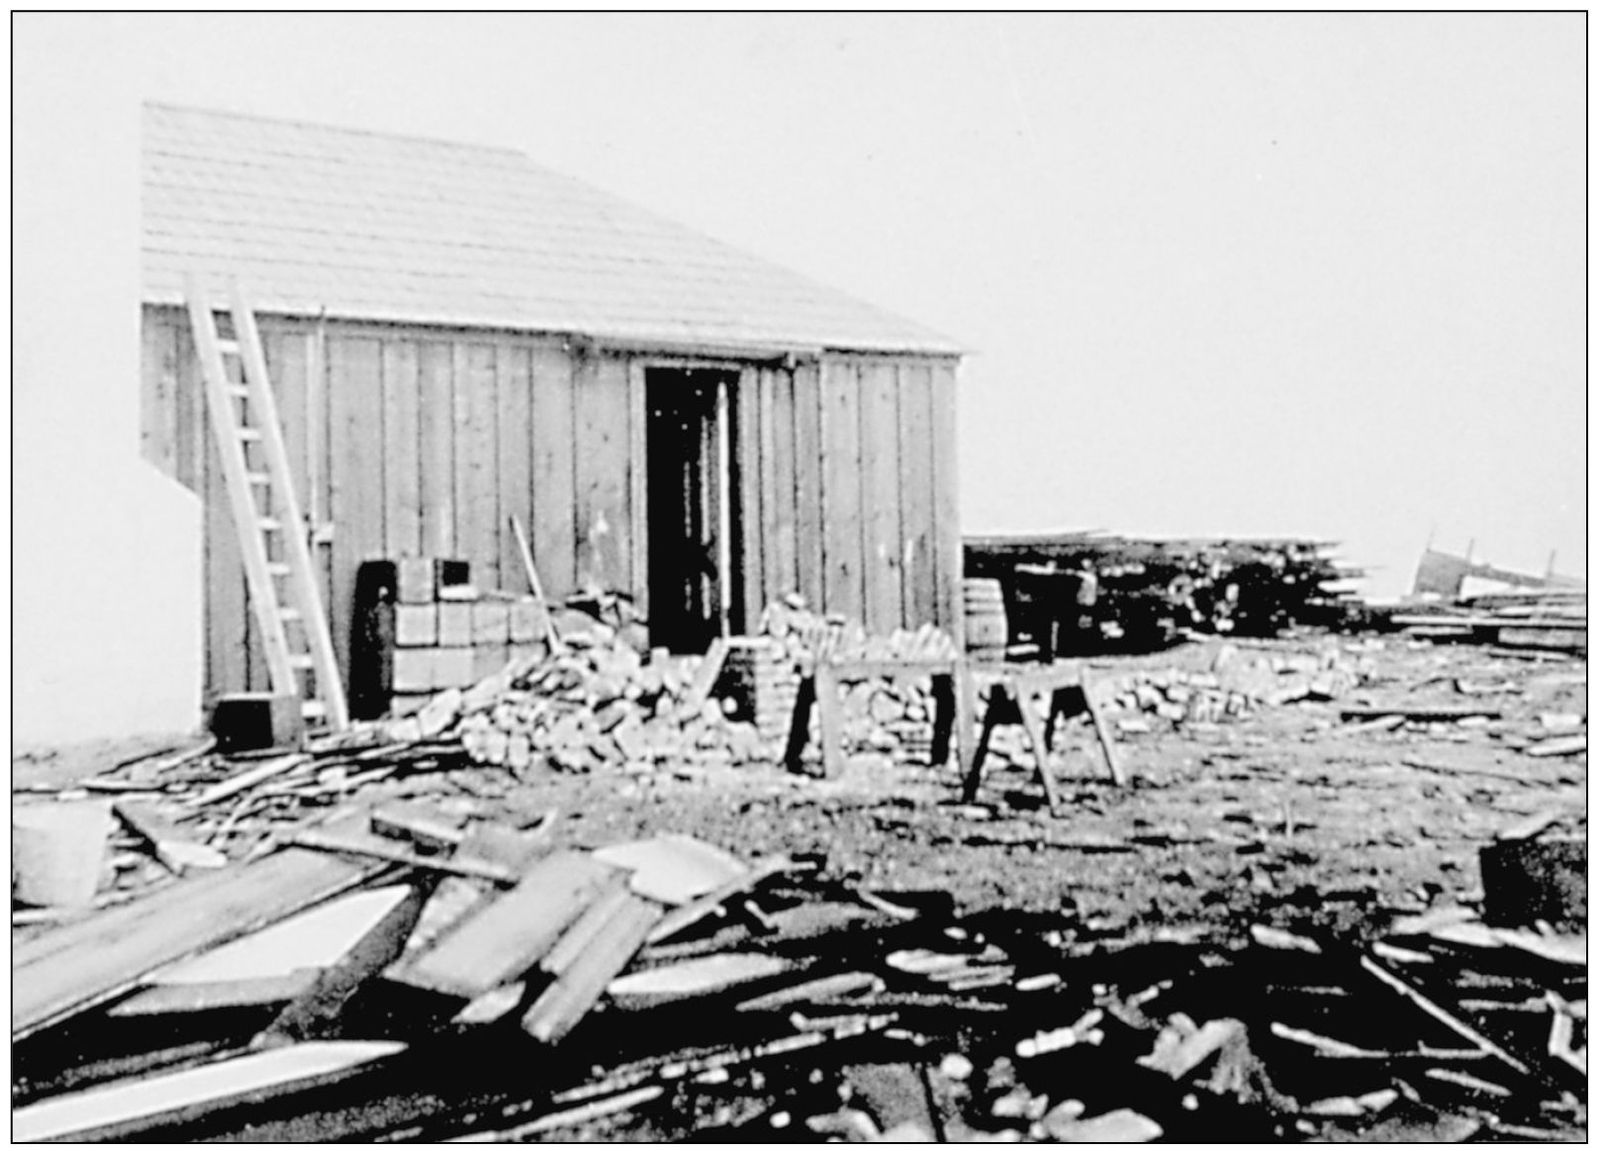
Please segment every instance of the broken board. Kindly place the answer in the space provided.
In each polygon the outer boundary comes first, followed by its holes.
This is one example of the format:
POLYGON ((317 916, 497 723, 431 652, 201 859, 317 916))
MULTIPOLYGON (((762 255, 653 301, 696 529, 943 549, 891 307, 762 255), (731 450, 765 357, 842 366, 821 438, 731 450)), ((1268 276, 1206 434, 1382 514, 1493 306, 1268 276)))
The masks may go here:
POLYGON ((152 894, 21 943, 13 951, 12 1037, 21 1037, 129 989, 154 969, 239 937, 356 886, 390 868, 388 863, 289 849, 240 866, 178 881, 152 894))
POLYGON ((13 1114, 12 1138, 21 1142, 115 1136, 120 1128, 167 1114, 188 1115, 266 1098, 287 1090, 296 1090, 405 1050, 405 1045, 395 1041, 308 1043, 217 1062, 172 1073, 56 1096, 16 1110, 13 1114))
POLYGON ((540 960, 600 893, 615 869, 583 853, 561 850, 543 858, 529 870, 515 888, 455 924, 431 948, 391 969, 389 978, 414 986, 471 999, 502 983, 515 979, 540 960))

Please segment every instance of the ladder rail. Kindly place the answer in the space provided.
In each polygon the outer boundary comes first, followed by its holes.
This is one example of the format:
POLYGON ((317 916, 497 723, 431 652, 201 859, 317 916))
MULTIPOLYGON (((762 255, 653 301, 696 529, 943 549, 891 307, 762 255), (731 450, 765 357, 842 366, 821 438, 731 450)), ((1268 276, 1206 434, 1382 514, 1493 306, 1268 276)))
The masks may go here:
POLYGON ((206 404, 217 445, 244 563, 250 599, 261 631, 269 673, 275 691, 302 695, 291 661, 286 632, 277 612, 278 599, 267 564, 267 554, 257 522, 261 517, 248 480, 245 454, 229 404, 233 402, 227 392, 228 381, 211 306, 197 277, 189 276, 186 285, 186 297, 193 336, 205 383, 206 404))
POLYGON ((264 431, 262 443, 278 506, 278 516, 285 524, 284 538, 290 570, 287 581, 306 633, 319 695, 326 704, 329 726, 338 732, 348 726, 348 710, 323 602, 314 583, 312 559, 281 424, 256 321, 240 284, 232 285, 232 313, 250 401, 258 415, 258 424, 264 431))

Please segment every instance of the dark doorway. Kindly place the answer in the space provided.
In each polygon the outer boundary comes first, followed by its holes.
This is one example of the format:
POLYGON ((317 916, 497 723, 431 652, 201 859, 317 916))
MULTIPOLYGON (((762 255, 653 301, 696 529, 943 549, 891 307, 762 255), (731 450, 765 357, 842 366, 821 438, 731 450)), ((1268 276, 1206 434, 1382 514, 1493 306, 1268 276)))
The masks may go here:
POLYGON ((645 377, 648 557, 651 643, 675 653, 702 653, 715 637, 728 634, 733 594, 734 551, 738 537, 738 506, 730 446, 733 423, 730 407, 737 389, 738 372, 703 369, 647 369, 645 377))

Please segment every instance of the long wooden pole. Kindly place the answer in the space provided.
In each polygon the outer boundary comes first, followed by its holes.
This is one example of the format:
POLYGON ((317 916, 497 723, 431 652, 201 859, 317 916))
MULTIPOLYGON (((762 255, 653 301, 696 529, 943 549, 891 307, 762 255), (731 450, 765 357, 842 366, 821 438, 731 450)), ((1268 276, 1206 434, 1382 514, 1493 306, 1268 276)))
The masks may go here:
POLYGON ((545 616, 548 641, 554 651, 564 651, 565 646, 556 629, 551 614, 550 605, 543 592, 530 546, 520 521, 516 515, 509 514, 508 518, 516 538, 532 592, 541 603, 545 616))

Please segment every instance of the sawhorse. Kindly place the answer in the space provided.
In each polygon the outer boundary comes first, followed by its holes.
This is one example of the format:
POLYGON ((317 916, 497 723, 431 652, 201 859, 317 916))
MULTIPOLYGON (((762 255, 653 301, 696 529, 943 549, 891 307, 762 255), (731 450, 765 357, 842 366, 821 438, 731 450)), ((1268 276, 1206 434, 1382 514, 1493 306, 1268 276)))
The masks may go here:
POLYGON ((972 705, 965 662, 959 657, 824 661, 801 682, 784 760, 791 770, 797 770, 808 740, 809 720, 814 703, 818 706, 824 776, 837 777, 844 768, 843 723, 840 690, 844 684, 881 679, 894 683, 930 680, 935 703, 931 766, 942 766, 949 758, 955 733, 960 771, 971 757, 973 738, 972 705))
POLYGON ((963 801, 973 803, 976 797, 992 732, 1001 724, 1017 722, 1024 728, 1036 761, 1036 774, 1044 790, 1050 811, 1057 808, 1057 797, 1049 766, 1055 721, 1059 715, 1068 716, 1089 713, 1112 781, 1122 787, 1124 778, 1116 747, 1099 709, 1094 689, 1087 684, 1078 665, 976 665, 971 668, 972 679, 981 685, 990 684, 985 696, 982 729, 973 758, 969 763, 963 801))

